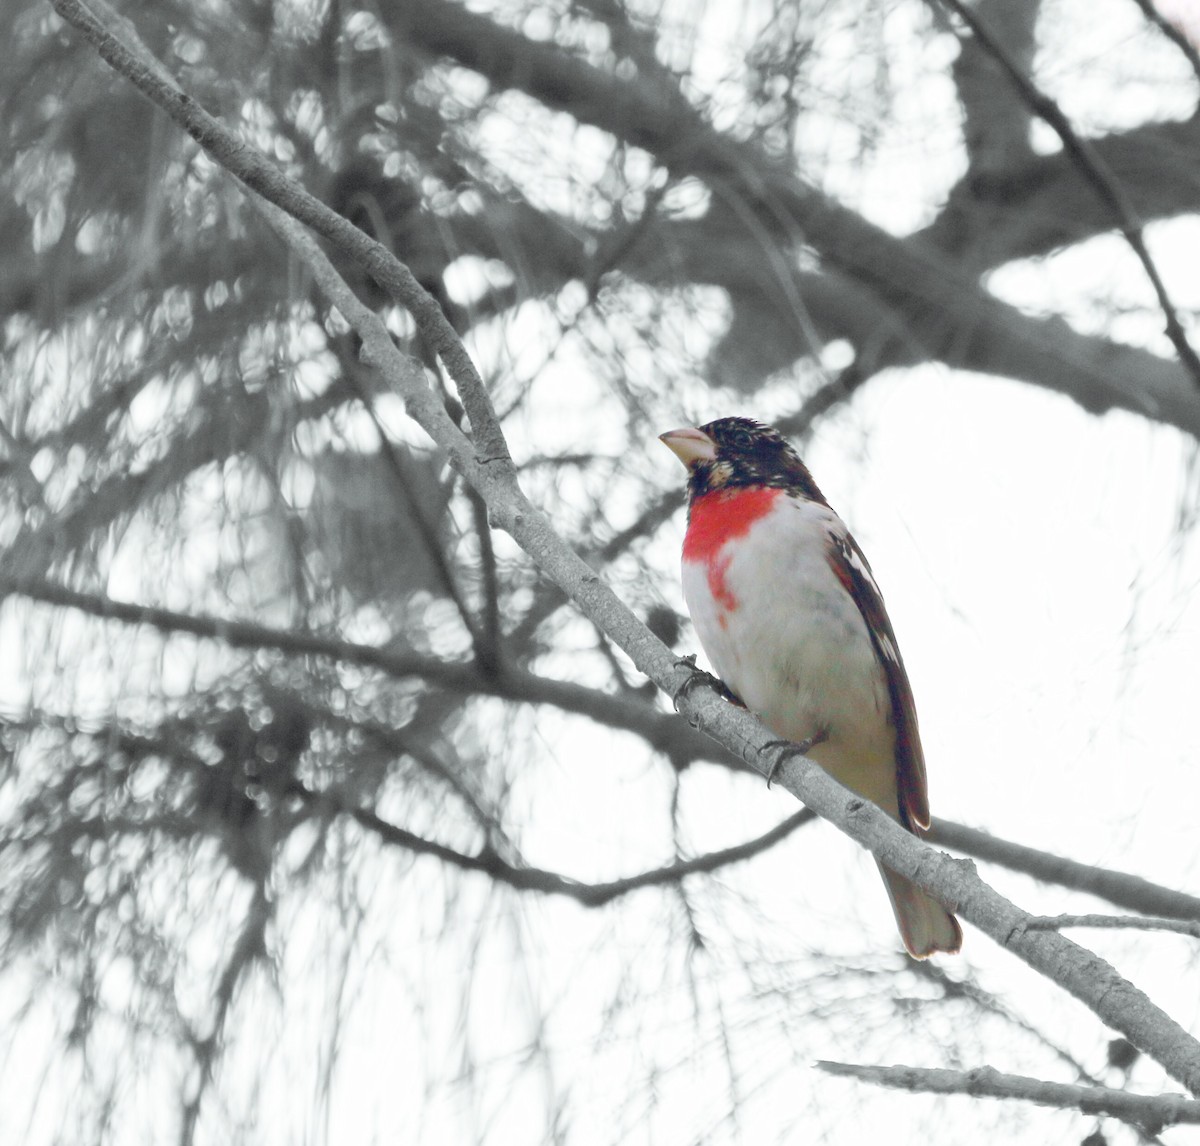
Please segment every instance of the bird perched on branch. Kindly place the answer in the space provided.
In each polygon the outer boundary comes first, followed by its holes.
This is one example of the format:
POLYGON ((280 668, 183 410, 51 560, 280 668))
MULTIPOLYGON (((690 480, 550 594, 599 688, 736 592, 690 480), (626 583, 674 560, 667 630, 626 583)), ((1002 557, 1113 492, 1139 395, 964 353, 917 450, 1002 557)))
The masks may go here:
MULTIPOLYGON (((670 431, 660 437, 688 469, 688 524, 683 547, 682 582, 684 596, 702 647, 724 684, 775 733, 799 744, 838 781, 875 803, 915 835, 930 825, 925 766, 911 687, 884 604, 868 563, 847 528, 827 502, 796 452, 776 430, 747 418, 726 417, 701 426, 670 431)), ((963 934, 955 917, 908 879, 880 865, 905 947, 916 959, 960 949, 963 934)))

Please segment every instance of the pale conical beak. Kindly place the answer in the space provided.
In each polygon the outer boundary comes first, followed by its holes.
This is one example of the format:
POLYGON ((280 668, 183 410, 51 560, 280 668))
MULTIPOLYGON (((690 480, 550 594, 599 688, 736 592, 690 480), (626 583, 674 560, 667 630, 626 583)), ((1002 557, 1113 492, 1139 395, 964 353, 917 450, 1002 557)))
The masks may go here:
POLYGON ((716 457, 716 445, 708 435, 696 428, 680 428, 660 435, 660 439, 679 459, 689 469, 699 461, 714 461, 716 457))

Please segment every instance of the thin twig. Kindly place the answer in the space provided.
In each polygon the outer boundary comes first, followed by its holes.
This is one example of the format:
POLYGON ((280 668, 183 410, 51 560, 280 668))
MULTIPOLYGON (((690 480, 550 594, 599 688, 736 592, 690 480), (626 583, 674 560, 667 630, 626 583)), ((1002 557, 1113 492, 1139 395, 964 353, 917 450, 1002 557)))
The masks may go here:
POLYGON ((1149 1096, 1101 1087, 1064 1084, 999 1072, 989 1067, 961 1071, 903 1066, 876 1066, 819 1061, 814 1065, 829 1074, 854 1078, 890 1088, 921 1092, 1021 1100, 1062 1109, 1076 1109, 1086 1114, 1110 1115, 1128 1123, 1154 1132, 1166 1125, 1200 1123, 1200 1101, 1173 1094, 1149 1096))
POLYGON ((1200 923, 1160 917, 1130 916, 1118 916, 1092 913, 1088 914, 1062 914, 1055 916, 1037 916, 1028 921, 1026 928, 1033 929, 1059 930, 1072 927, 1087 928, 1129 929, 1153 931, 1167 931, 1200 939, 1200 923))
POLYGON ((1087 1070, 1083 1063, 1069 1050, 1050 1037, 1043 1024, 1017 1011, 984 987, 974 977, 960 978, 952 977, 941 965, 930 960, 912 962, 911 969, 915 975, 939 986, 947 1000, 966 999, 981 1012, 998 1017, 1011 1027, 1021 1032, 1044 1047, 1072 1071, 1078 1083, 1094 1086, 1102 1085, 1101 1081, 1087 1070))
POLYGON ((1134 0, 1148 21, 1157 27, 1163 35, 1178 47, 1188 61, 1197 77, 1200 78, 1200 52, 1184 32, 1162 14, 1153 0, 1134 0))
POLYGON ((453 603, 477 653, 484 641, 483 635, 460 589, 443 547, 436 522, 432 521, 424 505, 411 486, 411 481, 397 450, 369 394, 356 378, 347 377, 376 429, 382 457, 393 479, 393 484, 402 498, 439 582, 453 603))
POLYGON ((1100 198, 1110 210, 1119 229, 1141 263, 1151 283, 1166 321, 1166 333, 1196 385, 1200 388, 1200 358, 1188 339, 1165 285, 1145 244, 1142 224, 1125 192, 1092 145, 1076 133, 1069 120, 1055 101, 1034 84, 971 8, 960 0, 927 0, 942 5, 965 23, 981 46, 1006 72, 1029 108, 1055 131, 1067 151, 1100 198))
POLYGON ((476 854, 467 854, 415 834, 385 819, 370 809, 357 806, 331 791, 315 792, 296 782, 288 789, 309 803, 328 807, 351 818, 384 842, 416 854, 429 855, 461 870, 479 872, 516 889, 568 897, 587 907, 596 908, 640 889, 676 883, 693 874, 710 873, 751 858, 771 848, 816 817, 809 809, 802 809, 763 834, 741 844, 707 853, 616 880, 596 883, 583 883, 547 870, 510 864, 487 844, 476 854))

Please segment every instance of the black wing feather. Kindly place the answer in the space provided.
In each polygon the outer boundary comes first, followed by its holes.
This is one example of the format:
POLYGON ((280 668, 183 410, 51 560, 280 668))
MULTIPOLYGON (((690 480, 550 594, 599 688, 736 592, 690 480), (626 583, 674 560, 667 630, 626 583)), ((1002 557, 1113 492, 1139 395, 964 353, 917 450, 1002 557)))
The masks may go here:
POLYGON ((896 733, 896 774, 901 821, 910 831, 917 832, 930 826, 930 817, 926 772, 912 689, 899 650, 894 631, 867 559, 851 535, 846 532, 830 535, 829 559, 835 573, 852 597, 867 625, 877 657, 884 670, 891 702, 892 720, 896 733))

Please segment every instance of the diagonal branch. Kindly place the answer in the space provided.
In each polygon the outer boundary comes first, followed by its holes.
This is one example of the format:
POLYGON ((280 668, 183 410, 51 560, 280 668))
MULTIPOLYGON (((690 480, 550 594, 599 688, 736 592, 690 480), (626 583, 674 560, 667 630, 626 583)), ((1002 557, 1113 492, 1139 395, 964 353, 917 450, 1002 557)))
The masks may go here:
POLYGON ((1196 385, 1200 388, 1200 358, 1188 340, 1175 307, 1145 244, 1142 225, 1122 188, 1091 145, 1075 132, 1069 120, 1055 101, 1039 89, 1016 63, 1006 49, 971 8, 960 0, 928 0, 940 4, 964 22, 980 45, 992 56, 1008 75, 1024 102, 1055 131, 1067 152, 1086 176, 1100 199, 1108 206, 1118 227, 1144 268, 1165 317, 1167 334, 1196 385))
POLYGON ((258 883, 230 952, 216 983, 214 994, 214 1011, 209 1032, 206 1036, 194 1035, 192 1040, 198 1079, 183 1104, 180 1146, 192 1146, 204 1097, 213 1080, 222 1039, 237 989, 253 966, 267 957, 266 934, 273 917, 274 905, 264 883, 258 883))

